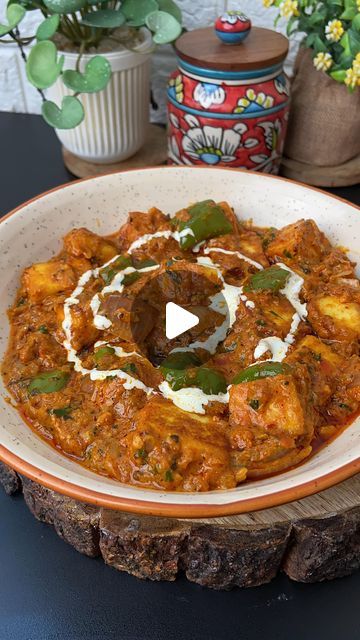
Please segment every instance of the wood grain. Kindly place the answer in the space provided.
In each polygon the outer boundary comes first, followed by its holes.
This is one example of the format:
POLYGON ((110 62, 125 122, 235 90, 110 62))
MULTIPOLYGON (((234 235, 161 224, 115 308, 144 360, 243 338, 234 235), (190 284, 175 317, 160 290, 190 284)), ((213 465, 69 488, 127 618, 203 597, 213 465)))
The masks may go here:
POLYGON ((252 27, 251 32, 244 42, 238 45, 227 45, 221 42, 217 36, 213 27, 187 32, 178 39, 175 44, 176 53, 182 59, 194 65, 209 69, 229 71, 239 71, 252 70, 270 66, 279 63, 284 60, 287 54, 289 44, 287 38, 274 31, 257 27, 252 27))
POLYGON ((62 151, 64 163, 67 169, 75 176, 81 178, 103 175, 113 172, 122 171, 130 169, 143 168, 149 166, 157 166, 166 164, 167 160, 167 136, 165 128, 155 125, 149 124, 146 141, 143 147, 133 156, 124 161, 107 164, 100 164, 93 162, 87 161, 78 157, 63 147, 62 151))
POLYGON ((87 505, 56 493, 24 477, 20 477, 0 461, 0 482, 8 493, 22 489, 27 506, 37 519, 53 526, 60 537, 80 552, 92 557, 100 555, 108 565, 143 579, 174 581, 180 571, 184 571, 189 581, 216 589, 257 586, 269 582, 282 570, 294 581, 316 582, 348 575, 360 568, 360 474, 332 488, 310 497, 275 508, 236 516, 199 520, 181 520, 133 515, 87 505))

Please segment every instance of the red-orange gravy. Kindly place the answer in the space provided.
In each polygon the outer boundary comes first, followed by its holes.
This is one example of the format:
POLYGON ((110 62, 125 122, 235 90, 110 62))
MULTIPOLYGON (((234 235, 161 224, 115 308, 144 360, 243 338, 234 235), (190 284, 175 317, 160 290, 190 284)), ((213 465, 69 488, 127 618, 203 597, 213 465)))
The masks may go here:
MULTIPOLYGON (((281 229, 263 229, 237 221, 229 204, 218 204, 231 226, 231 232, 206 239, 195 254, 191 249, 182 250, 173 234, 174 222, 155 208, 148 213, 131 213, 126 224, 110 237, 101 237, 85 229, 75 229, 65 236, 62 252, 45 263, 35 264, 25 269, 13 307, 9 311, 11 334, 1 373, 19 411, 31 428, 64 454, 97 473, 128 483, 150 488, 180 491, 203 491, 236 487, 240 483, 288 470, 308 458, 355 420, 360 408, 360 287, 352 264, 341 250, 334 248, 312 220, 302 220, 281 229), (205 364, 196 365, 228 388, 228 399, 205 402, 203 414, 185 410, 159 390, 166 378, 158 363, 169 355, 172 345, 160 334, 164 321, 163 309, 176 282, 192 305, 200 303, 192 287, 201 256, 210 256, 227 284, 243 289, 246 294, 239 302, 234 320, 226 336, 205 364), (102 272, 103 266, 119 255, 125 264, 157 264, 161 273, 169 274, 169 286, 163 285, 140 333, 141 351, 132 339, 129 308, 136 294, 154 271, 139 271, 111 301, 102 289, 117 273, 102 272), (306 316, 300 318, 292 339, 286 342, 294 322, 294 306, 275 281, 284 268, 304 279, 298 299, 306 308, 306 316), (77 295, 78 302, 71 307, 71 345, 85 370, 76 371, 66 346, 64 306, 85 273, 96 270, 77 295), (256 347, 273 336, 287 347, 283 358, 275 363, 271 348, 255 359, 256 347), (91 300, 99 294, 99 313, 113 321, 106 329, 95 326, 91 300), (93 380, 85 371, 120 371, 137 383, 125 385, 121 374, 93 380), (179 263, 193 275, 181 283, 172 274, 179 263), (140 245, 129 255, 128 250, 138 238, 160 232, 167 232, 140 245), (269 361, 266 375, 253 376, 249 369, 269 361), (262 267, 266 278, 259 281, 257 264, 262 267)), ((192 220, 186 208, 176 216, 180 222, 192 220)), ((196 389, 196 366, 190 372, 190 388, 196 389)))

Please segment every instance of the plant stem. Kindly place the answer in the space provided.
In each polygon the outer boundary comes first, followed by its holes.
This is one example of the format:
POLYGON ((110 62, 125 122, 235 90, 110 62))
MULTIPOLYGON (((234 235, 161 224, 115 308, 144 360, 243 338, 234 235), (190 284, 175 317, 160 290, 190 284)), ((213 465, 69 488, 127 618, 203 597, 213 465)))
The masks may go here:
MULTIPOLYGON (((20 51, 20 54, 26 66, 27 61, 27 57, 25 51, 24 51, 22 42, 20 38, 20 33, 18 28, 16 27, 15 31, 11 31, 10 34, 13 39, 14 39, 18 46, 20 51)), ((37 88, 37 90, 41 97, 43 101, 45 101, 45 97, 43 92, 42 90, 37 88)))
POLYGON ((86 46, 86 42, 87 41, 83 40, 80 45, 79 54, 76 63, 76 71, 80 72, 79 71, 80 69, 80 62, 86 46))

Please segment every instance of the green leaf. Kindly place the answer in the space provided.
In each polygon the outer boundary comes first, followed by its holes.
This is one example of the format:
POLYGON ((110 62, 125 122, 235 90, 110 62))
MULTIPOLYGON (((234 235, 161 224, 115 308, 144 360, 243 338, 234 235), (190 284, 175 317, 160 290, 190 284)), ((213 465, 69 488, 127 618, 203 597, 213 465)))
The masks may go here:
POLYGON ((37 10, 42 6, 44 7, 42 0, 37 0, 33 3, 32 0, 9 0, 7 6, 9 6, 15 4, 21 5, 27 11, 37 10))
POLYGON ((339 17, 340 19, 345 20, 351 20, 356 16, 358 12, 356 7, 352 7, 354 8, 349 8, 344 11, 339 17))
POLYGON ((358 6, 356 0, 345 0, 345 7, 346 9, 354 7, 358 6))
POLYGON ((0 37, 7 34, 15 28, 21 21, 24 17, 26 13, 25 8, 19 4, 12 4, 7 7, 6 13, 6 17, 9 24, 0 24, 0 37))
POLYGON ((306 47, 312 48, 311 47, 313 46, 316 39, 317 35, 316 33, 311 33, 306 37, 305 41, 306 47))
POLYGON ((36 37, 38 41, 48 40, 54 35, 58 28, 60 22, 60 18, 58 14, 54 14, 48 18, 43 21, 38 27, 36 33, 36 37))
POLYGON ((46 122, 51 126, 58 129, 70 129, 79 125, 84 118, 84 110, 80 101, 75 96, 65 96, 62 101, 61 110, 53 101, 44 101, 42 107, 42 114, 46 122))
POLYGON ((153 12, 157 11, 159 7, 157 0, 124 0, 121 6, 121 9, 125 15, 129 25, 137 27, 145 25, 147 16, 153 12))
POLYGON ((323 52, 327 52, 328 50, 328 48, 319 35, 316 35, 314 42, 314 47, 313 45, 314 50, 316 53, 323 52))
POLYGON ((52 370, 54 371, 44 372, 33 378, 28 387, 28 393, 31 395, 35 395, 43 393, 50 393, 59 391, 63 389, 66 385, 69 379, 70 375, 68 372, 61 370, 52 370))
POLYGON ((85 7, 86 3, 86 0, 43 0, 45 5, 49 9, 54 13, 61 14, 65 14, 74 13, 85 7))
POLYGON ((77 93, 93 93, 103 90, 109 82, 111 75, 111 65, 105 57, 97 55, 90 59, 86 65, 83 73, 73 70, 65 70, 62 75, 62 79, 65 85, 77 93))
POLYGON ((340 83, 344 83, 346 76, 346 71, 344 70, 337 70, 339 71, 334 71, 330 73, 330 76, 335 80, 340 83))
POLYGON ((309 16, 307 21, 309 26, 313 27, 322 23, 324 19, 324 17, 320 12, 316 11, 310 16, 309 16))
POLYGON ((182 22, 182 13, 180 9, 173 0, 157 0, 157 2, 159 6, 159 10, 163 11, 171 15, 181 24, 182 22))
POLYGON ((93 27, 98 28, 114 28, 122 26, 125 22, 125 16, 123 12, 118 10, 110 9, 101 9, 93 13, 88 13, 84 19, 83 17, 82 24, 84 25, 93 27))
POLYGON ((181 24, 171 15, 162 11, 155 11, 146 17, 146 25, 154 34, 153 39, 156 44, 164 44, 172 42, 178 38, 182 31, 181 24))
POLYGON ((57 49, 54 43, 48 40, 38 42, 31 50, 26 65, 26 70, 29 81, 37 88, 42 89, 46 89, 55 83, 61 72, 64 61, 64 55, 57 62, 57 49))
POLYGON ((250 277, 250 278, 243 290, 247 291, 270 290, 276 292, 283 289, 290 275, 290 272, 277 266, 272 266, 272 267, 259 271, 250 277))
POLYGON ((289 20, 286 27, 286 32, 287 36, 290 36, 293 28, 294 24, 298 19, 296 16, 292 16, 289 20))
POLYGON ((347 33, 348 34, 349 42, 350 53, 355 59, 355 57, 360 51, 360 35, 355 29, 351 28, 350 28, 347 33))
POLYGON ((347 31, 342 37, 340 41, 340 45, 343 47, 345 55, 351 55, 350 44, 349 38, 349 34, 347 31))
POLYGON ((275 362, 260 362, 260 363, 250 366, 242 371, 236 375, 233 381, 233 384, 237 384, 254 381, 258 379, 269 377, 273 377, 280 374, 288 375, 291 371, 291 367, 285 363, 275 362))
POLYGON ((360 11, 353 20, 352 23, 352 27, 358 31, 360 32, 360 11))

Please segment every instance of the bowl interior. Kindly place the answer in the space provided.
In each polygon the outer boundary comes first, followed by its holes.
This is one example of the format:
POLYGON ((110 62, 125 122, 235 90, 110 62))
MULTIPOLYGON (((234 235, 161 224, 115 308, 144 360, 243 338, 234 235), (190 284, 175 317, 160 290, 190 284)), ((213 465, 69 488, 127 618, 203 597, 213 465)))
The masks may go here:
MULTIPOLYGON (((0 314, 1 320, 0 357, 5 351, 8 335, 8 324, 6 312, 13 300, 21 271, 31 263, 47 259, 59 250, 61 236, 74 227, 85 226, 100 234, 112 233, 124 222, 129 211, 145 211, 153 205, 171 214, 188 203, 209 198, 228 201, 235 209, 237 215, 244 219, 252 218, 257 225, 280 227, 304 217, 314 219, 332 242, 348 249, 350 258, 359 263, 360 229, 360 216, 357 208, 322 192, 263 174, 216 169, 172 168, 157 168, 114 174, 67 185, 25 205, 0 223, 0 264, 2 276, 0 287, 0 314)), ((98 493, 97 500, 105 504, 108 498, 115 498, 113 505, 121 507, 121 500, 130 501, 126 508, 137 510, 140 500, 144 509, 149 504, 149 512, 154 513, 165 505, 169 514, 185 517, 190 509, 193 516, 198 506, 203 517, 207 508, 219 507, 236 502, 233 512, 248 510, 247 502, 252 500, 251 509, 257 504, 270 507, 279 502, 279 495, 306 486, 291 499, 314 491, 318 480, 330 474, 332 479, 328 483, 339 481, 338 471, 360 460, 360 419, 357 420, 334 441, 297 468, 274 477, 249 483, 227 491, 187 494, 146 490, 125 485, 94 474, 58 453, 30 430, 7 401, 8 394, 0 381, 0 456, 9 461, 9 455, 15 455, 22 461, 35 467, 38 480, 46 474, 56 479, 56 486, 66 493, 70 493, 68 483, 85 490, 98 493)))

